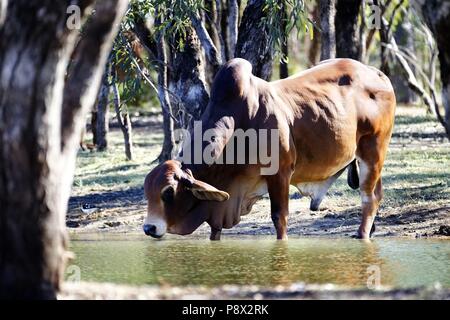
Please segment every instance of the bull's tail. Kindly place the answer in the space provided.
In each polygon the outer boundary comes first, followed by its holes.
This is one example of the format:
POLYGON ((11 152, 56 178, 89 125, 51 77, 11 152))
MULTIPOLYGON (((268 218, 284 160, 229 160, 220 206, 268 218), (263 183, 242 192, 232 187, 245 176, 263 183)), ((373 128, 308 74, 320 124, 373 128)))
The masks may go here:
POLYGON ((348 166, 348 172, 347 181, 349 186, 353 189, 358 189, 359 187, 359 180, 358 169, 356 159, 354 159, 348 166))

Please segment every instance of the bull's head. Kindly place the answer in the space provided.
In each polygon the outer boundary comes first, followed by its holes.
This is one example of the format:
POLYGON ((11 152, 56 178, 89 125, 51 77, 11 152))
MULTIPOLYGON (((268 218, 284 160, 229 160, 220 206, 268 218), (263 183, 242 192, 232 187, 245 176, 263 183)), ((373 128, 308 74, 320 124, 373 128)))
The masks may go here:
POLYGON ((191 233, 207 220, 210 213, 203 210, 197 210, 198 204, 203 201, 224 201, 229 199, 229 194, 214 187, 206 183, 195 179, 189 169, 183 170, 180 161, 169 160, 157 166, 147 175, 144 185, 144 190, 148 203, 147 215, 143 227, 145 234, 157 238, 162 237, 166 232, 183 235, 191 233))
MULTIPOLYGON (((210 101, 202 117, 200 132, 195 132, 195 126, 191 138, 187 140, 187 149, 183 148, 183 154, 179 157, 199 173, 209 169, 203 166, 209 164, 203 157, 206 153, 210 153, 210 159, 216 160, 222 153, 233 134, 236 128, 245 128, 246 124, 256 111, 259 97, 257 87, 254 82, 259 80, 251 75, 252 67, 248 61, 241 59, 233 59, 222 67, 216 75, 211 91, 210 101), (196 146, 200 146, 200 158, 196 146)), ((166 232, 177 234, 188 234, 193 232, 196 228, 209 219, 214 210, 214 205, 210 205, 210 201, 223 201, 228 200, 229 194, 195 178, 190 170, 182 168, 181 163, 177 161, 168 161, 156 167, 147 175, 145 182, 145 193, 148 200, 148 215, 145 221, 144 228, 145 233, 154 237, 161 237, 166 232)))

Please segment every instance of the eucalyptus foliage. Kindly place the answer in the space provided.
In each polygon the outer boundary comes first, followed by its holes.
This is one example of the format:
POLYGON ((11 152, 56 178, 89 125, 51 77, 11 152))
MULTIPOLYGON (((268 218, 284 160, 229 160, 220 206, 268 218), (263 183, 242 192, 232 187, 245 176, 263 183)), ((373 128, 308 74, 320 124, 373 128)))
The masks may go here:
POLYGON ((277 54, 280 55, 282 60, 287 61, 287 57, 282 56, 281 50, 284 41, 288 41, 286 40, 294 29, 298 35, 305 33, 309 34, 312 40, 314 33, 314 24, 309 18, 307 9, 304 0, 265 0, 265 4, 263 10, 266 14, 264 19, 261 22, 267 29, 271 43, 274 47, 277 54))
MULTIPOLYGON (((153 89, 145 82, 152 81, 152 75, 157 72, 158 62, 147 55, 145 60, 136 56, 131 45, 133 30, 137 21, 146 21, 152 33, 153 40, 157 40, 161 35, 166 35, 174 49, 183 51, 185 44, 188 29, 192 27, 192 16, 200 17, 209 13, 204 0, 131 0, 128 10, 121 24, 119 33, 114 43, 112 54, 112 63, 120 71, 122 76, 118 80, 122 100, 124 104, 132 103, 138 104, 141 97, 147 97, 153 89), (159 24, 153 23, 158 18, 159 24)), ((308 15, 304 0, 264 0, 265 17, 260 23, 264 24, 270 40, 270 44, 275 48, 275 52, 286 62, 288 58, 281 55, 282 44, 293 30, 299 34, 308 33, 312 39, 314 26, 308 15)))

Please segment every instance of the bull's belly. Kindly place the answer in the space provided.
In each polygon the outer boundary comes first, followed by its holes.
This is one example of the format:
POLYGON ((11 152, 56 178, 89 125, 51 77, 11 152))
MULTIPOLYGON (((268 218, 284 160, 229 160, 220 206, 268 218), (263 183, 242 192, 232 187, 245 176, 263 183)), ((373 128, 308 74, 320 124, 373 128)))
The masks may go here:
MULTIPOLYGON (((308 196, 319 204, 333 183, 347 166, 354 160, 355 156, 356 146, 349 145, 348 148, 340 149, 340 156, 332 158, 333 162, 319 157, 318 156, 317 161, 311 162, 304 160, 297 163, 290 184, 296 187, 302 196, 308 196)), ((253 205, 265 195, 269 193, 266 180, 262 179, 255 183, 249 181, 246 194, 242 200, 240 207, 240 217, 251 212, 253 205)), ((329 155, 323 156, 331 159, 329 155)))
POLYGON ((302 196, 309 196, 313 199, 322 199, 326 194, 329 188, 342 172, 355 158, 355 151, 345 153, 343 156, 333 159, 336 161, 318 161, 313 163, 307 162, 300 162, 300 164, 296 166, 294 173, 291 180, 291 185, 296 186, 302 196))
POLYGON ((357 145, 354 131, 347 133, 338 131, 333 134, 318 135, 314 140, 301 140, 296 147, 297 158, 293 174, 291 180, 292 185, 304 184, 306 189, 310 188, 309 183, 319 183, 328 179, 344 168, 348 166, 349 163, 355 159, 357 145))
POLYGON ((338 162, 333 163, 328 165, 325 163, 309 163, 305 165, 300 164, 296 166, 294 173, 291 180, 291 184, 296 186, 303 185, 306 190, 315 184, 320 183, 328 179, 333 176, 341 170, 347 167, 355 158, 355 153, 350 153, 347 157, 343 158, 338 162))
POLYGON ((311 173, 305 174, 307 173, 301 174, 306 171, 300 171, 297 175, 293 175, 295 179, 290 180, 292 185, 296 186, 302 196, 307 196, 311 198, 310 209, 315 211, 319 209, 320 204, 327 193, 332 184, 336 181, 345 169, 353 160, 354 156, 345 159, 334 167, 323 168, 322 174, 315 180, 311 180, 311 173))

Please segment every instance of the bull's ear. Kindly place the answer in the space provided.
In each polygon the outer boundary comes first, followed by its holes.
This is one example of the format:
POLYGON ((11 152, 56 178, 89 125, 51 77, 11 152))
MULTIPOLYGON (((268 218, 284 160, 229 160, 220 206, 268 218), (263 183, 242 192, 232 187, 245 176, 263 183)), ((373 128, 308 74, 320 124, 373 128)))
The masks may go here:
POLYGON ((192 185, 190 189, 193 195, 197 198, 201 200, 220 201, 224 201, 228 200, 230 196, 227 192, 220 190, 208 184, 198 180, 195 180, 192 185))
POLYGON ((161 199, 162 199, 164 203, 172 203, 174 200, 175 191, 173 187, 174 186, 168 185, 161 190, 161 199))
POLYGON ((191 189, 195 180, 193 176, 191 171, 188 169, 186 169, 190 171, 186 172, 181 172, 175 175, 175 180, 177 180, 180 184, 186 188, 191 189))

